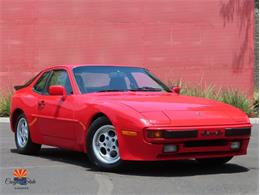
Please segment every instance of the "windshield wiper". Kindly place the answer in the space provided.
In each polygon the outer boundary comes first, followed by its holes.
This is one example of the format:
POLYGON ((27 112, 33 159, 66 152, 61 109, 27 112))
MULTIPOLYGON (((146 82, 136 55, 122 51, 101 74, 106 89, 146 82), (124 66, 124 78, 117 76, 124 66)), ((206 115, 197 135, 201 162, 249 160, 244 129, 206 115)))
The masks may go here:
POLYGON ((97 92, 118 92, 133 91, 161 91, 163 90, 159 88, 147 87, 139 87, 141 88, 137 88, 125 90, 111 89, 96 91, 97 92))
POLYGON ((98 92, 122 92, 126 90, 121 90, 111 89, 107 89, 109 90, 105 90, 95 91, 98 92))
POLYGON ((141 87, 139 88, 131 89, 128 91, 161 91, 163 90, 159 88, 147 87, 141 87))

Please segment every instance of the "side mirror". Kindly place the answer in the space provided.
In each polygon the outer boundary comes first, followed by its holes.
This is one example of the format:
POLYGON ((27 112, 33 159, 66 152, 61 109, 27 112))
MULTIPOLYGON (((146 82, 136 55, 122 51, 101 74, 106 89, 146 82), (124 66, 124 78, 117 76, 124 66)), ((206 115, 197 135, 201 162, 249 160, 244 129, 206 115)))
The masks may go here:
POLYGON ((59 85, 54 85, 56 86, 50 86, 48 90, 49 94, 55 96, 63 96, 63 100, 64 98, 65 100, 66 94, 67 96, 65 88, 63 86, 59 85))
POLYGON ((172 88, 172 92, 179 94, 180 94, 181 88, 182 87, 177 86, 172 88))

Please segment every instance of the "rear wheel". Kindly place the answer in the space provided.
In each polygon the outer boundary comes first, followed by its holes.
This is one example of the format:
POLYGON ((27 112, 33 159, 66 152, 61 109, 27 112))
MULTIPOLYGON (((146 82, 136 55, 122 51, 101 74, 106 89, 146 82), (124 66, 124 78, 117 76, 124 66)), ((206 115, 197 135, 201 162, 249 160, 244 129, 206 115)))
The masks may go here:
POLYGON ((112 170, 116 170, 120 168, 122 164, 122 160, 120 158, 117 135, 115 129, 115 128, 111 123, 106 117, 100 117, 93 122, 90 127, 89 130, 87 138, 87 143, 88 156, 90 160, 94 165, 100 169, 109 171, 112 170))
POLYGON ((226 163, 232 159, 233 157, 232 155, 231 157, 227 157, 215 158, 211 158, 199 159, 195 159, 201 164, 207 166, 217 166, 222 165, 226 163))
POLYGON ((29 126, 27 122, 26 118, 24 114, 20 114, 20 115, 17 119, 15 129, 15 141, 18 153, 25 154, 34 154, 38 153, 41 147, 41 145, 39 144, 33 143, 30 136, 29 126))

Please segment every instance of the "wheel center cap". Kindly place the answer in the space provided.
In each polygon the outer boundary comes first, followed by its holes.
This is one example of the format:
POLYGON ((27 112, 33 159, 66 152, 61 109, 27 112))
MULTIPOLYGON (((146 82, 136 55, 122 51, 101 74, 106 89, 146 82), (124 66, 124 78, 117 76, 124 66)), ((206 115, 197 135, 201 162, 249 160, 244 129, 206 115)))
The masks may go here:
POLYGON ((108 148, 112 147, 112 142, 110 141, 107 142, 107 147, 110 147, 108 148))

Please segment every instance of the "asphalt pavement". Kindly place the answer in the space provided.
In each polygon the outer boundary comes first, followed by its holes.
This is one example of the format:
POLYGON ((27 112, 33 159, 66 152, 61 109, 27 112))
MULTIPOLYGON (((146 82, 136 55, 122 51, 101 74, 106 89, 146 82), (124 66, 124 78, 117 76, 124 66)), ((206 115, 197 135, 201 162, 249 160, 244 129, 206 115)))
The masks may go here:
POLYGON ((200 166, 199 164, 192 160, 150 163, 145 162, 139 163, 130 163, 124 171, 117 173, 102 172, 94 170, 84 154, 69 151, 51 147, 44 146, 38 156, 30 156, 18 154, 15 149, 14 136, 9 127, 9 123, 0 123, 0 194, 80 194, 96 194, 100 195, 119 194, 172 194, 176 195, 181 194, 201 195, 226 194, 258 194, 258 176, 259 172, 258 163, 259 159, 258 144, 258 136, 259 124, 254 125, 252 131, 252 137, 249 146, 247 155, 235 157, 227 164, 217 168, 208 168, 200 166), (17 184, 12 172, 17 168, 27 169, 28 174, 26 177, 29 183, 26 185, 17 184))

